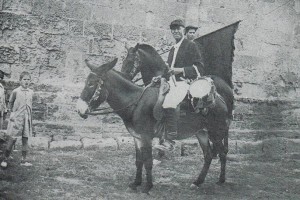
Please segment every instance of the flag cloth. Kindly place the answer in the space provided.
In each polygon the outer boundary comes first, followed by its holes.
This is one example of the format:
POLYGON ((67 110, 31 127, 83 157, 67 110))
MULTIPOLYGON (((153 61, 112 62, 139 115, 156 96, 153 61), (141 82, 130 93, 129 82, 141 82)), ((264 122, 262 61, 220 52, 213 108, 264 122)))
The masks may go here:
POLYGON ((203 58, 204 66, 204 75, 216 75, 220 77, 224 80, 229 84, 231 88, 233 88, 232 77, 232 65, 234 54, 234 48, 235 50, 234 41, 234 35, 238 27, 240 21, 239 21, 232 24, 200 37, 195 39, 194 41, 198 46, 201 52, 203 58))

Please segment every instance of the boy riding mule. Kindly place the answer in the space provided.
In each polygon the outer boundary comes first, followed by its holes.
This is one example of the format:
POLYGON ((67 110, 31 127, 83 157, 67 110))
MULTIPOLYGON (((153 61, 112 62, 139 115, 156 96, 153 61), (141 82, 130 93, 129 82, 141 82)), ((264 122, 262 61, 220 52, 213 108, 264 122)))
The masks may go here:
MULTIPOLYGON (((158 87, 139 87, 126 78, 123 74, 111 69, 115 66, 117 59, 113 61, 100 66, 96 66, 86 61, 87 66, 90 68, 91 72, 88 76, 84 88, 78 101, 77 108, 79 115, 84 118, 96 108, 100 104, 106 101, 114 111, 117 114, 121 117, 128 131, 134 136, 136 152, 136 174, 134 182, 128 186, 135 190, 142 182, 143 165, 146 171, 146 184, 142 192, 148 193, 153 186, 152 175, 152 168, 153 164, 152 153, 152 140, 155 136, 155 126, 157 122, 154 116, 154 108, 157 102, 160 92, 158 87)), ((215 104, 205 118, 200 114, 192 113, 179 120, 180 125, 179 132, 187 132, 196 136, 204 153, 204 165, 198 177, 190 187, 196 187, 203 183, 207 174, 213 156, 209 141, 211 141, 220 157, 221 165, 221 171, 219 179, 219 183, 225 183, 225 178, 226 156, 228 149, 227 145, 228 139, 228 132, 229 126, 228 109, 224 110, 224 103, 220 98, 216 98, 215 104)))

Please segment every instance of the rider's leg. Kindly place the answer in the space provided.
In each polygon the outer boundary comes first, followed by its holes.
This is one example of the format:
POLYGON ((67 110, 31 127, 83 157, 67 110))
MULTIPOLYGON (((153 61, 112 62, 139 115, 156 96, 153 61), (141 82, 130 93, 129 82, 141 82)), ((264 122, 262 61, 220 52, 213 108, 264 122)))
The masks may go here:
POLYGON ((174 141, 173 141, 177 136, 177 124, 178 118, 176 109, 180 103, 185 97, 187 93, 189 86, 185 81, 180 81, 182 82, 176 82, 176 85, 169 82, 170 86, 170 90, 169 91, 166 95, 164 102, 162 106, 164 110, 164 116, 166 128, 166 133, 164 142, 161 144, 156 146, 157 149, 166 150, 173 150, 174 148, 174 141))
POLYGON ((162 150, 168 150, 170 151, 174 149, 175 142, 173 140, 177 138, 177 125, 178 121, 177 110, 174 108, 166 108, 165 110, 164 108, 164 113, 165 125, 166 129, 163 142, 159 145, 155 146, 155 148, 162 150))

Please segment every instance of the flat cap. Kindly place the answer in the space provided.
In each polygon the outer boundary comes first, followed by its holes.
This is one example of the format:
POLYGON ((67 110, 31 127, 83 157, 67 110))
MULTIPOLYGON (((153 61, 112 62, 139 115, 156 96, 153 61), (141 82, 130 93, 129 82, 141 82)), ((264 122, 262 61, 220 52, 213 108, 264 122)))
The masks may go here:
POLYGON ((197 30, 199 28, 197 27, 192 25, 188 25, 187 27, 186 25, 186 29, 185 27, 186 31, 187 31, 191 29, 197 30))
POLYGON ((184 21, 180 19, 175 19, 177 20, 172 21, 170 25, 170 29, 175 28, 173 27, 180 26, 185 27, 184 21))

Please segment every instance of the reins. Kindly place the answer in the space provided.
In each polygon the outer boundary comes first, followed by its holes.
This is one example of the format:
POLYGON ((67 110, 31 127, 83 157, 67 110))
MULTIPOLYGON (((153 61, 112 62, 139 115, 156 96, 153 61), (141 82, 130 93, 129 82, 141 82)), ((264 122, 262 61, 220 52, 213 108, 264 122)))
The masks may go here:
MULTIPOLYGON (((138 105, 137 104, 140 100, 144 94, 147 88, 151 86, 151 84, 150 84, 146 86, 143 90, 141 94, 137 100, 130 104, 122 108, 115 110, 104 112, 91 112, 85 113, 88 115, 102 115, 109 114, 121 111, 126 109, 134 105, 138 105)), ((110 107, 104 107, 106 108, 100 108, 94 110, 96 111, 101 111, 111 109, 110 107)))

